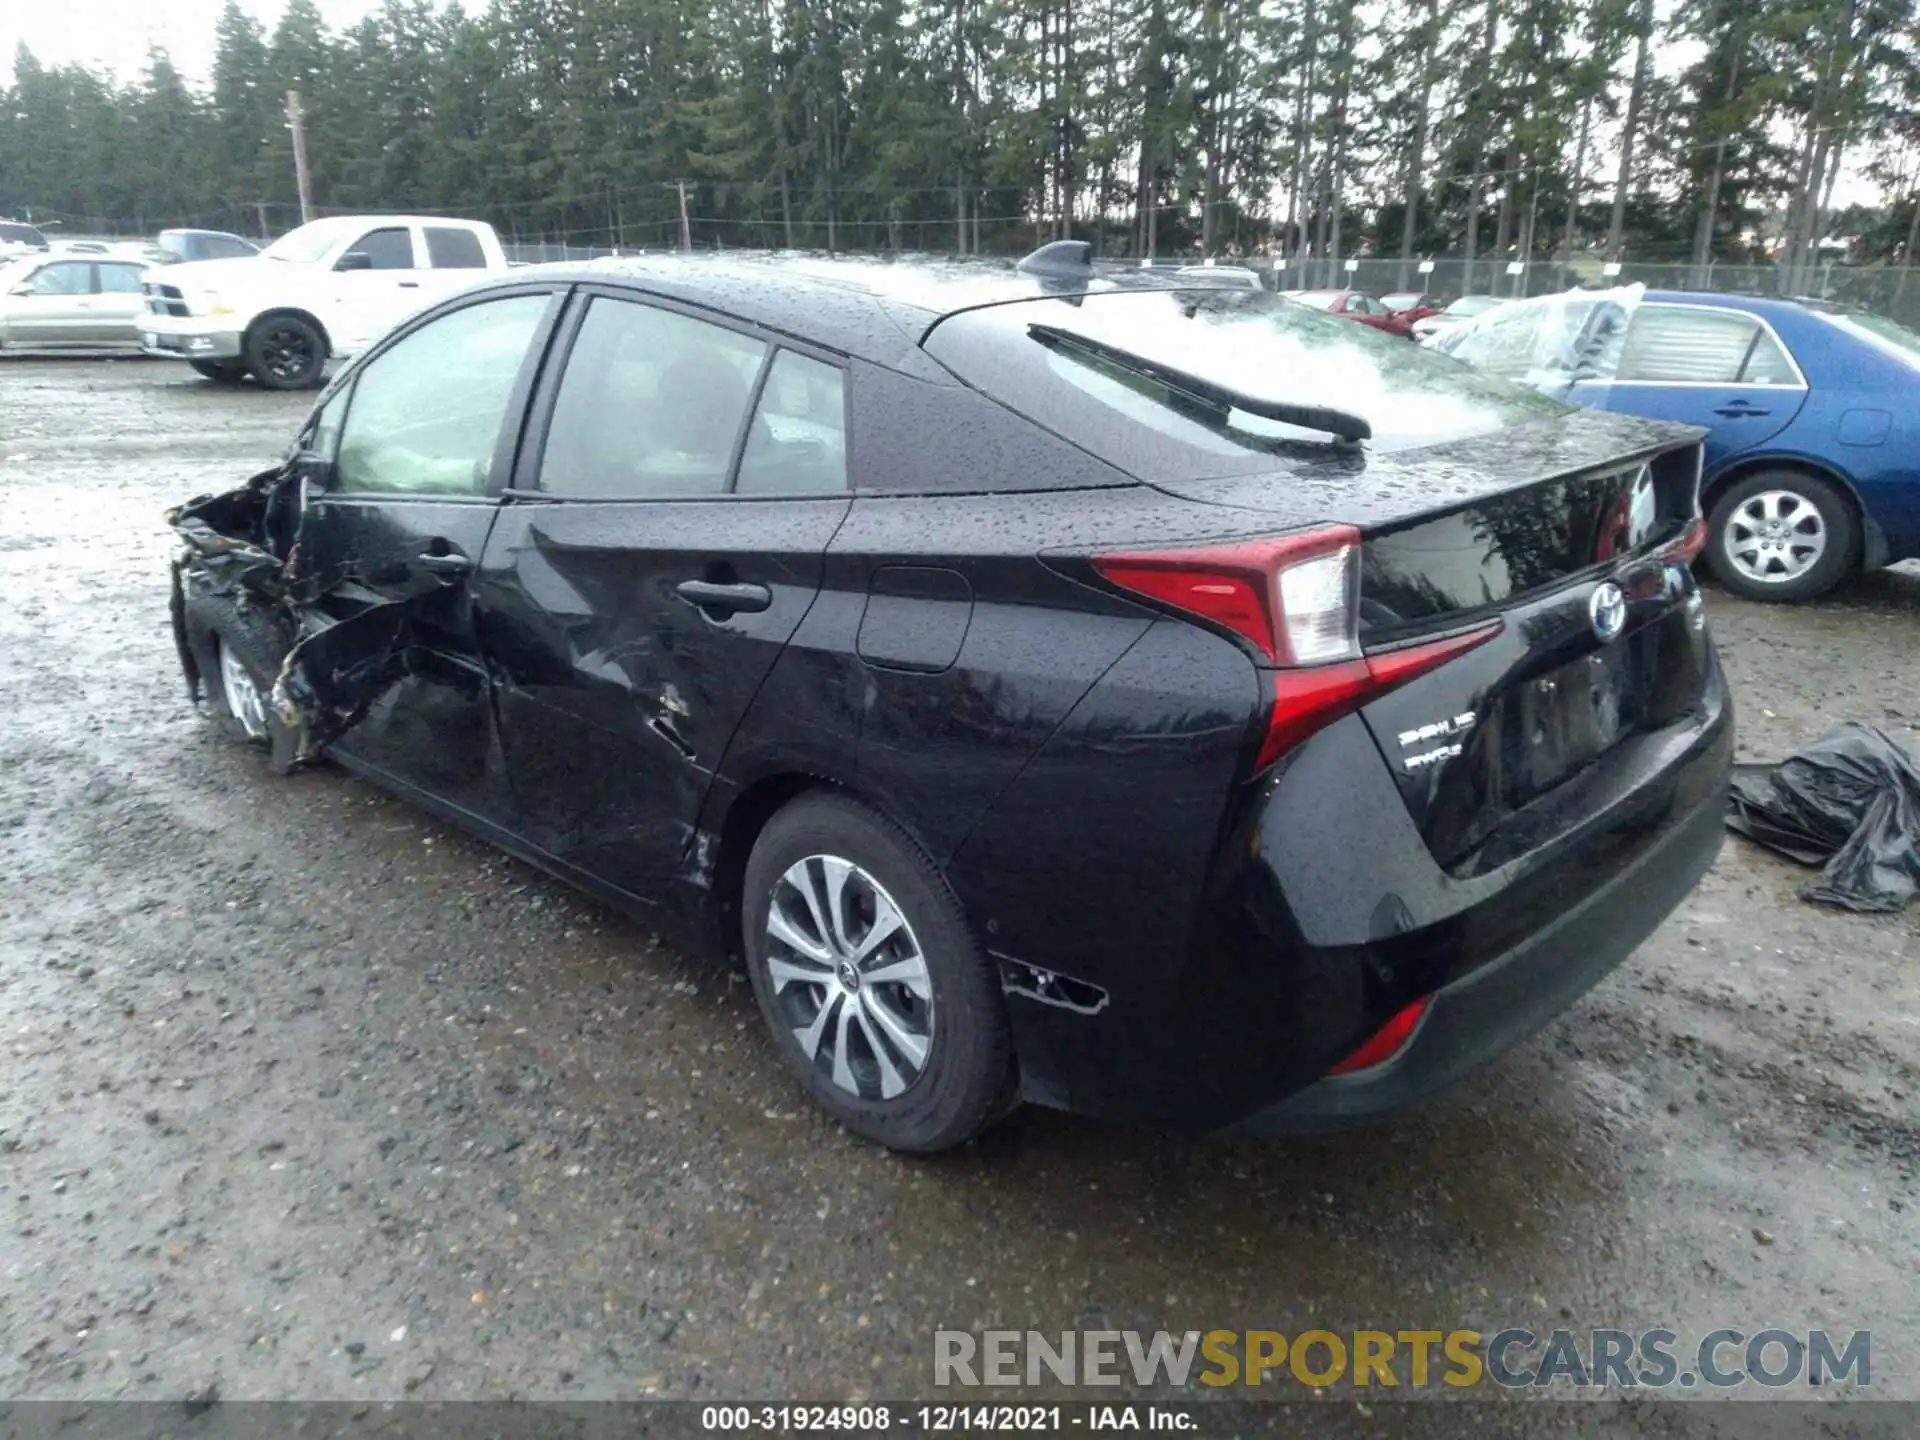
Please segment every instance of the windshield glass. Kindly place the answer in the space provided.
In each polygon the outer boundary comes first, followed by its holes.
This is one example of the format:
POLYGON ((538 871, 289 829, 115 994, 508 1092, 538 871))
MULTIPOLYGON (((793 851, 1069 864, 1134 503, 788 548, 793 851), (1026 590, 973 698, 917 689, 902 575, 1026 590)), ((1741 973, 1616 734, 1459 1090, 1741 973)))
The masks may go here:
POLYGON ((1390 311, 1399 312, 1415 308, 1425 303, 1426 297, 1418 294, 1390 294, 1382 297, 1381 303, 1390 311))
POLYGON ((1324 311, 1332 308, 1343 292, 1333 291, 1299 292, 1290 297, 1300 304, 1324 311))
POLYGON ((340 236, 342 227, 337 221, 321 220, 299 227, 276 240, 260 253, 269 258, 299 263, 311 263, 320 259, 340 236))
POLYGON ((1886 317, 1864 311, 1846 312, 1816 310, 1812 312, 1828 324, 1866 342, 1916 368, 1920 368, 1920 334, 1886 317))
POLYGON ((1383 451, 1435 444, 1566 412, 1567 407, 1368 327, 1303 309, 1267 292, 1210 290, 1113 292, 988 307, 951 316, 932 330, 925 347, 969 383, 1128 472, 1156 478, 1198 478, 1273 469, 1275 456, 1323 452, 1331 442, 1326 432, 1257 415, 1179 387, 1176 379, 1144 373, 1146 367, 1168 368, 1256 401, 1331 409, 1362 417, 1372 426, 1371 450, 1383 451), (1087 348, 1057 342, 1061 334, 1094 342, 1087 348))

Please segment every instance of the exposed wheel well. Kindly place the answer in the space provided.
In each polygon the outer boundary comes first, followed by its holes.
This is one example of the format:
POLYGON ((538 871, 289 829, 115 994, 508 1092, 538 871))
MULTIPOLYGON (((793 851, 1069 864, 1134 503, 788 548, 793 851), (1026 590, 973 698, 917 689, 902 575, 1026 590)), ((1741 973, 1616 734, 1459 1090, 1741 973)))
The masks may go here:
POLYGON ((1714 476, 1703 487, 1699 505, 1703 516, 1710 515, 1721 494, 1731 485, 1753 474, 1770 471, 1794 472, 1827 481, 1843 496, 1851 510, 1855 523, 1858 551, 1853 558, 1854 565, 1881 563, 1873 560, 1877 533, 1869 523, 1863 506, 1851 483, 1842 475, 1827 466, 1797 457, 1761 457, 1740 460, 1714 476))
POLYGON ((277 307, 258 314, 248 325, 244 342, 249 341, 257 328, 271 319, 285 317, 298 319, 312 326, 320 337, 328 358, 332 353, 331 338, 323 322, 309 312, 293 307, 277 307))
POLYGON ((802 794, 818 790, 841 794, 875 810, 904 831, 916 845, 924 845, 914 828, 876 799, 851 786, 812 772, 790 772, 765 777, 748 787, 730 806, 721 825, 711 876, 711 910, 720 954, 731 964, 744 967, 741 928, 741 902, 748 859, 762 830, 776 813, 802 794))

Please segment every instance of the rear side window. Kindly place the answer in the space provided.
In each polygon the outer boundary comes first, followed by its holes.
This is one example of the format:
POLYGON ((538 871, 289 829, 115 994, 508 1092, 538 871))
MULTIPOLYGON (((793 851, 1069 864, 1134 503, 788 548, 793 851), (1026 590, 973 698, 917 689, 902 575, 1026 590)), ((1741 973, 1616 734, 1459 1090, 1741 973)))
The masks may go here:
POLYGON ((1332 454, 1325 434, 1220 405, 1126 364, 1127 354, 1260 399, 1337 409, 1364 417, 1372 426, 1374 452, 1441 443, 1566 413, 1567 407, 1389 334, 1258 290, 1119 291, 995 306, 952 315, 935 326, 924 347, 972 386, 1126 472, 1154 479, 1198 479, 1273 470, 1283 463, 1332 454), (1102 347, 1100 355, 1048 338, 1059 331, 1086 337, 1102 347))
POLYGON ((635 302, 595 297, 582 323, 556 397, 540 469, 539 488, 550 493, 600 499, 657 499, 724 494, 743 425, 768 348, 765 343, 692 317, 635 302))
POLYGON ((1741 376, 1741 383, 1759 385, 1778 385, 1793 386, 1801 383, 1792 363, 1783 346, 1771 332, 1763 327, 1759 331, 1741 376))
POLYGON ((1619 383, 1736 383, 1759 330, 1757 322, 1741 312, 1646 305, 1637 310, 1629 326, 1615 378, 1619 383))
POLYGON ((132 265, 104 263, 96 266, 99 282, 98 287, 101 293, 140 293, 142 286, 142 267, 132 265))
POLYGON ((457 228, 428 226, 425 231, 431 265, 434 269, 486 269, 486 259, 478 236, 473 231, 457 228))
POLYGON ((785 350, 779 351, 768 373, 742 457, 735 489, 746 494, 793 495, 841 491, 847 488, 844 375, 840 368, 785 350))
POLYGON ((348 253, 358 252, 367 254, 372 260, 372 268, 376 270, 414 269, 414 262, 411 233, 404 227, 392 227, 369 232, 351 245, 348 253))

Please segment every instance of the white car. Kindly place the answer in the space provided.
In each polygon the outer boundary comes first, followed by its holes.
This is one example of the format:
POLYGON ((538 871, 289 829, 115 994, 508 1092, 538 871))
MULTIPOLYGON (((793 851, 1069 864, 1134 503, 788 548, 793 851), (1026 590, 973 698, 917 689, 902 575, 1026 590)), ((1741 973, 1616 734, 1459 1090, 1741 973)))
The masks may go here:
POLYGON ((1226 288, 1239 288, 1260 289, 1264 288, 1261 278, 1256 271, 1244 267, 1219 265, 1209 266, 1183 266, 1176 272, 1180 277, 1210 282, 1226 288))
POLYGON ((142 261, 105 255, 51 251, 44 255, 0 265, 0 350, 136 350, 141 344, 140 328, 144 315, 142 281, 149 267, 142 261))
POLYGON ((1455 300, 1439 313, 1419 319, 1411 326, 1411 334, 1417 340, 1423 342, 1460 322, 1474 317, 1507 303, 1506 298, 1487 295, 1469 295, 1455 300))
POLYGON ((440 217, 352 216, 313 221, 281 237, 256 256, 181 263, 158 269, 148 278, 141 347, 149 354, 185 360, 207 378, 234 382, 249 374, 271 389, 310 388, 320 383, 327 361, 355 355, 406 316, 482 278, 508 271, 507 261, 494 229, 485 223, 440 217))

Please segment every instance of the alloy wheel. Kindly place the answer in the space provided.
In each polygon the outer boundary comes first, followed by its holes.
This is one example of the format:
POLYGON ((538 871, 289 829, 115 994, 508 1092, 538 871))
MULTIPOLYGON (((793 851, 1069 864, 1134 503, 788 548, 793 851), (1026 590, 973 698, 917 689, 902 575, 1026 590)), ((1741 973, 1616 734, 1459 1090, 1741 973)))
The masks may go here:
POLYGON ((791 864, 774 887, 767 917, 767 966, 778 1010, 808 1060, 840 1089, 861 1098, 891 1100, 903 1094, 924 1073, 933 1049, 934 1002, 929 967, 911 926, 887 890, 865 869, 835 855, 813 855, 791 864))
POLYGON ((290 381, 301 379, 309 373, 313 360, 313 346, 311 337, 303 328, 289 325, 271 327, 262 339, 261 354, 268 370, 277 380, 290 381))
POLYGON ((1828 539, 1826 523, 1818 507, 1806 497, 1786 490, 1765 490, 1749 496, 1728 516, 1721 542, 1731 565, 1742 575, 1759 584, 1782 584, 1798 579, 1814 567, 1826 551, 1828 539))
POLYGON ((218 659, 222 690, 231 713, 252 740, 264 740, 268 734, 263 699, 249 672, 222 637, 218 642, 218 659))

